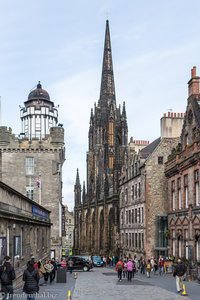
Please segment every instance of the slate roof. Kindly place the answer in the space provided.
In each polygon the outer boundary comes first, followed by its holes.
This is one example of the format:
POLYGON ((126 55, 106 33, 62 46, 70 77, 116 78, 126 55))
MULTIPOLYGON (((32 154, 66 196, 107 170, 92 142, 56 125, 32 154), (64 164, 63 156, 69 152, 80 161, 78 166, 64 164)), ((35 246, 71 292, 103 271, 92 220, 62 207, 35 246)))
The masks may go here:
POLYGON ((159 138, 158 138, 151 143, 140 151, 140 157, 144 159, 148 158, 148 157, 156 148, 159 144, 161 140, 160 136, 159 138))

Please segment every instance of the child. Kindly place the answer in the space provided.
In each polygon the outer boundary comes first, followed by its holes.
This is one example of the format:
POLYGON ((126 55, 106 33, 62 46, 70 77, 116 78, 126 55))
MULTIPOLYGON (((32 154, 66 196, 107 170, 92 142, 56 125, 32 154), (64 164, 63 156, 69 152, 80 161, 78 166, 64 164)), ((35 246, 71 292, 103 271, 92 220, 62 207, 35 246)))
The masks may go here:
POLYGON ((146 273, 148 278, 150 278, 150 274, 152 267, 150 261, 150 259, 148 259, 146 267, 146 273))

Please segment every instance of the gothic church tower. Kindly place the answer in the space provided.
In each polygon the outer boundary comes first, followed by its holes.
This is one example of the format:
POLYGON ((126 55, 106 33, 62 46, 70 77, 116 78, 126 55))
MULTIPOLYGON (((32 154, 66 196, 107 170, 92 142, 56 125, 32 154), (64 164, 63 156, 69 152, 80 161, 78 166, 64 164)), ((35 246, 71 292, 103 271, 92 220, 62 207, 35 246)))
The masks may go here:
POLYGON ((102 73, 100 93, 100 97, 97 104, 94 105, 94 110, 91 110, 89 133, 89 147, 87 155, 87 188, 86 197, 82 203, 80 195, 80 201, 75 203, 75 213, 77 216, 75 226, 79 232, 80 237, 79 242, 75 247, 81 252, 94 253, 100 253, 106 255, 113 254, 117 255, 118 249, 117 241, 119 226, 118 214, 119 206, 118 186, 119 176, 124 159, 124 155, 127 148, 128 130, 126 115, 125 103, 123 103, 123 108, 117 107, 115 89, 113 67, 109 23, 107 19, 106 26, 102 73))

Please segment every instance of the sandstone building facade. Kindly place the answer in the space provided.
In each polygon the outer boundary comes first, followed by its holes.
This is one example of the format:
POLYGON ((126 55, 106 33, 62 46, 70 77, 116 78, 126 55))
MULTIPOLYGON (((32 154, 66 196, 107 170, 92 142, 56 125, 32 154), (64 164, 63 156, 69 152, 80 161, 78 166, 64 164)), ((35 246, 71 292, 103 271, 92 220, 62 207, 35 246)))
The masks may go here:
POLYGON ((53 223, 51 233, 51 250, 55 257, 59 257, 62 249, 62 168, 65 159, 64 136, 64 128, 62 126, 57 126, 58 122, 58 112, 54 104, 50 99, 49 94, 44 90, 39 82, 36 88, 29 93, 27 101, 24 102, 24 107, 21 108, 21 133, 17 137, 13 134, 11 128, 0 126, 0 180, 6 184, 10 185, 14 189, 40 205, 51 211, 51 222, 53 223))
POLYGON ((113 68, 109 24, 107 19, 106 26, 102 74, 101 82, 100 95, 98 103, 94 105, 94 110, 91 110, 90 124, 88 137, 89 139, 89 148, 87 154, 87 184, 84 183, 82 191, 78 172, 77 171, 76 181, 74 189, 75 199, 75 205, 74 209, 75 215, 75 250, 80 253, 95 253, 105 255, 118 255, 119 251, 119 197, 118 193, 119 177, 124 158, 124 154, 127 149, 127 140, 128 130, 125 105, 123 102, 123 108, 117 107, 116 101, 113 68))
POLYGON ((165 176, 164 169, 165 163, 172 148, 178 144, 181 130, 184 118, 184 114, 169 113, 161 118, 161 136, 149 144, 144 141, 142 146, 138 153, 130 148, 127 155, 126 163, 123 167, 120 179, 120 229, 121 251, 121 255, 134 257, 135 254, 139 259, 142 256, 148 258, 152 256, 167 255, 167 239, 164 237, 167 230, 167 212, 168 208, 167 201, 167 180, 165 176))
POLYGON ((36 259, 44 259, 49 256, 50 250, 50 228, 51 230, 50 212, 46 209, 34 201, 31 200, 4 183, 0 181, 0 265, 2 262, 6 254, 12 257, 12 261, 15 267, 16 275, 15 285, 20 284, 22 272, 31 256, 34 255, 36 259))
POLYGON ((69 210, 67 205, 64 205, 64 215, 65 229, 65 233, 66 233, 64 237, 63 238, 63 255, 65 252, 65 255, 69 255, 73 252, 72 251, 74 244, 74 213, 70 211, 69 210))
POLYGON ((181 139, 179 144, 171 153, 166 164, 166 168, 165 172, 168 179, 168 200, 169 204, 168 223, 168 229, 169 249, 170 253, 176 257, 185 257, 190 260, 196 261, 200 261, 200 186, 199 188, 200 157, 200 77, 196 75, 196 67, 193 67, 191 74, 191 78, 188 84, 188 98, 185 118, 181 135, 181 139))

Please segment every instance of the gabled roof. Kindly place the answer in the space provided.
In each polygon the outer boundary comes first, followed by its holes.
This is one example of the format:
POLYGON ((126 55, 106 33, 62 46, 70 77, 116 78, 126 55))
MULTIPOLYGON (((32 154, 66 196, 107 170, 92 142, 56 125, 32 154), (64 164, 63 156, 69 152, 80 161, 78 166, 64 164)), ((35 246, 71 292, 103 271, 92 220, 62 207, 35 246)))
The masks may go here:
POLYGON ((147 159, 150 154, 153 153, 153 152, 159 144, 161 140, 160 136, 159 138, 158 138, 151 143, 146 147, 141 150, 140 153, 140 158, 142 158, 147 159))
POLYGON ((191 103, 193 110, 194 115, 199 128, 200 128, 200 99, 194 98, 192 100, 191 98, 191 103))

